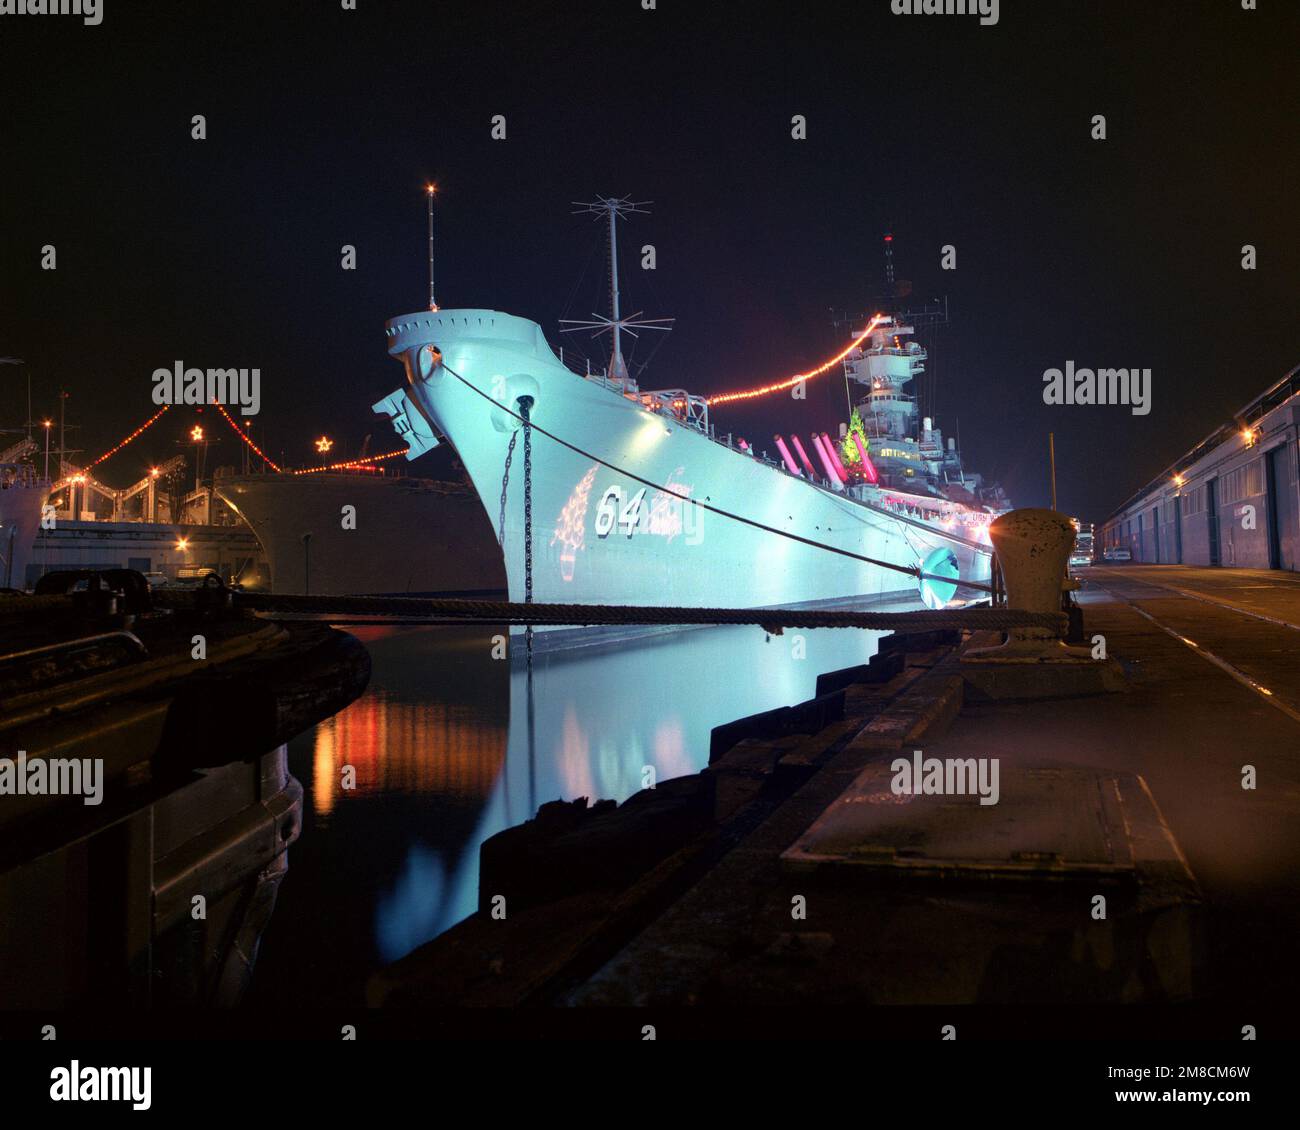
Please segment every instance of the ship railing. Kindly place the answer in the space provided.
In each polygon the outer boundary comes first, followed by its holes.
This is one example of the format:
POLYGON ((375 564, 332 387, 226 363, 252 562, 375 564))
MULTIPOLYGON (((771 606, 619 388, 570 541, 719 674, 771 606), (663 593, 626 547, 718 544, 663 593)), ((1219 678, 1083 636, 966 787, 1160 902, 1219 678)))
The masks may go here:
POLYGON ((618 395, 623 395, 627 390, 623 381, 610 379, 604 371, 584 371, 565 365, 573 372, 587 380, 600 386, 618 395))
POLYGON ((29 464, 16 462, 0 464, 0 488, 6 489, 14 487, 32 488, 39 485, 42 481, 35 467, 29 464))
POLYGON ((567 354, 563 346, 557 348, 552 345, 552 351, 563 366, 573 373, 621 395, 625 392, 624 382, 611 380, 603 369, 593 370, 589 358, 583 356, 575 357, 571 352, 567 354))
POLYGON ((568 371, 618 396, 632 400, 638 400, 641 395, 634 379, 616 380, 610 377, 602 370, 592 370, 589 359, 584 358, 582 367, 574 359, 565 356, 565 351, 561 349, 556 351, 557 358, 568 371))
POLYGON ((648 410, 671 417, 712 437, 706 398, 690 394, 682 389, 641 391, 634 379, 619 380, 611 379, 604 370, 593 370, 589 359, 584 357, 581 364, 562 348, 552 349, 563 366, 571 372, 619 396, 637 403, 648 410))
POLYGON ((682 423, 695 428, 707 435, 711 435, 707 398, 690 394, 684 389, 668 389, 643 392, 638 395, 643 407, 663 415, 672 417, 682 423))

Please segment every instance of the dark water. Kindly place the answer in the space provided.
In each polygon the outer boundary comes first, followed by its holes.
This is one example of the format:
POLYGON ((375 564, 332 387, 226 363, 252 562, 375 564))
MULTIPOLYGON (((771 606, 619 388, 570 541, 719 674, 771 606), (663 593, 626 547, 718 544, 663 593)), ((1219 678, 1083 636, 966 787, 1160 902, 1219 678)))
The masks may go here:
POLYGON ((847 630, 808 631, 771 638, 755 626, 684 631, 615 650, 553 654, 535 659, 530 680, 524 664, 494 658, 491 628, 351 628, 372 652, 373 676, 367 693, 351 707, 290 743, 290 767, 305 791, 303 836, 290 851, 288 873, 262 947, 249 1003, 324 1006, 358 1002, 370 972, 408 953, 475 911, 479 845, 496 832, 527 820, 545 801, 580 797, 625 799, 641 786, 648 765, 658 781, 696 772, 707 764, 710 729, 719 724, 813 696, 817 674, 868 661, 881 634, 847 630), (355 768, 355 789, 340 787, 346 765, 355 768))

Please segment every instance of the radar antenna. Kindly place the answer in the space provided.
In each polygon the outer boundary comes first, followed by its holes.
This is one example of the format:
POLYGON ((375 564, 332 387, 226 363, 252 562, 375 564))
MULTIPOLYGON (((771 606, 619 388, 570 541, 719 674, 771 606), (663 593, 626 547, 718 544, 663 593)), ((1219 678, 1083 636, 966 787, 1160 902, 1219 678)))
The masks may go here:
POLYGON ((619 286, 616 220, 631 214, 648 214, 646 207, 651 201, 633 202, 629 197, 619 198, 600 198, 593 202, 575 202, 575 215, 590 213, 606 219, 608 224, 608 247, 610 266, 610 316, 593 313, 590 320, 561 319, 562 332, 570 333, 585 329, 593 330, 592 338, 608 332, 613 336, 607 377, 627 392, 628 370, 622 351, 621 335, 625 332, 634 339, 638 338, 637 330, 670 331, 674 318, 643 319, 640 311, 624 316, 621 312, 621 299, 619 286))

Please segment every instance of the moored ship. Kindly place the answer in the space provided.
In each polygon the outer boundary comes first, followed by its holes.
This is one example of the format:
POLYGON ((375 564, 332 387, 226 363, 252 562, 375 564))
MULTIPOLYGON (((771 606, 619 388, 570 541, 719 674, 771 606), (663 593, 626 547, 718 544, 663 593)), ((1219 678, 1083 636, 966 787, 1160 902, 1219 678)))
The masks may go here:
POLYGON ((574 373, 563 365, 534 321, 493 310, 428 310, 394 319, 387 324, 388 350, 406 367, 413 404, 456 448, 485 507, 504 496, 505 563, 511 600, 523 600, 528 584, 525 548, 524 477, 530 475, 533 522, 531 596, 540 602, 706 607, 824 605, 917 592, 909 573, 919 570, 953 580, 951 587, 930 582, 931 603, 943 603, 954 595, 957 580, 987 582, 990 570, 986 520, 958 528, 954 515, 959 504, 933 500, 936 515, 891 507, 891 496, 833 486, 713 437, 704 400, 679 389, 641 392, 629 381, 574 373), (525 400, 533 434, 531 467, 525 467, 521 452, 525 400), (507 473, 507 454, 517 469, 507 473))
POLYGON ((900 341, 912 328, 878 314, 841 354, 847 376, 866 384, 871 435, 860 419, 843 437, 845 459, 826 432, 810 436, 815 465, 798 437, 774 437, 780 461, 717 435, 709 420, 710 400, 677 388, 643 391, 627 372, 619 332, 650 324, 620 315, 615 220, 638 207, 623 199, 598 202, 609 218, 611 316, 582 324, 610 334, 610 362, 603 373, 571 371, 534 321, 494 310, 431 307, 387 322, 388 353, 404 365, 408 386, 376 405, 405 437, 419 420, 427 432, 454 445, 488 514, 499 515, 510 599, 517 601, 666 606, 824 606, 919 595, 932 607, 977 595, 990 578, 989 509, 959 480, 948 492, 934 487, 955 468, 930 428, 920 441, 907 439, 917 408, 900 387, 920 370, 925 351, 900 341), (857 475, 847 469, 854 449, 860 454, 857 475), (869 453, 874 438, 880 469, 869 453))
POLYGON ((50 483, 40 476, 30 458, 36 446, 29 438, 0 453, 0 588, 23 588, 33 554, 33 545, 39 531, 43 508, 50 491, 50 483))
MULTIPOLYGON (((29 589, 48 572, 72 570, 132 569, 144 573, 152 584, 187 583, 209 572, 247 588, 320 595, 502 596, 506 587, 497 537, 449 448, 432 455, 422 477, 393 474, 378 464, 401 453, 366 457, 326 467, 281 471, 230 421, 250 451, 242 474, 221 466, 210 476, 202 475, 203 426, 190 428, 197 469, 192 478, 187 456, 176 454, 162 461, 136 482, 120 488, 100 479, 98 467, 165 417, 166 410, 154 413, 121 443, 85 466, 67 460, 62 441, 44 460, 50 477, 39 473, 37 444, 29 437, 0 452, 0 588, 29 589), (253 473, 254 454, 268 464, 266 473, 253 473)), ((438 446, 435 438, 417 426, 405 436, 409 452, 423 454, 438 446)))
POLYGON ((465 483, 358 471, 327 471, 308 475, 270 474, 223 476, 214 479, 215 491, 251 528, 268 560, 271 586, 274 592, 331 595, 494 596, 505 592, 505 579, 500 547, 477 498, 465 483))

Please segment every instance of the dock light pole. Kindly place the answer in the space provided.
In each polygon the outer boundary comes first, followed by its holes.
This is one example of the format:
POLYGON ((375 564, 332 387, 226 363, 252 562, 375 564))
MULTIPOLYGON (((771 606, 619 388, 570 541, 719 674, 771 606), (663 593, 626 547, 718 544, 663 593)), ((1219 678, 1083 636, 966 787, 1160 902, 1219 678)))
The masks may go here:
POLYGON ((60 403, 60 446, 58 450, 60 478, 64 476, 64 463, 66 459, 65 426, 65 411, 66 401, 69 395, 65 390, 61 390, 59 395, 60 403))
POLYGON ((48 484, 49 480, 49 460, 50 440, 52 421, 47 419, 43 421, 45 433, 44 474, 44 479, 48 484))
POLYGON ((1057 509, 1056 470, 1055 466, 1054 433, 1049 431, 1049 457, 1051 489, 1051 509, 1056 512, 1057 509))

